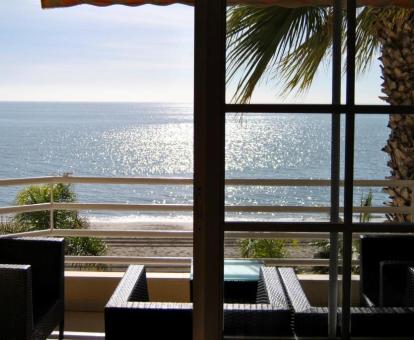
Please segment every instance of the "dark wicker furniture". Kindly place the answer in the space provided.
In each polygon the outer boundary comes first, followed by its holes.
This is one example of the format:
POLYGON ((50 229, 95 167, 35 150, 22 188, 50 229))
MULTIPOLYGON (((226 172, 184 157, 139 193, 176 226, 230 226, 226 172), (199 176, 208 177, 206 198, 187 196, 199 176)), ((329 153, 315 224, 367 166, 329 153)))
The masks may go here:
MULTIPOLYGON (((124 339, 192 339, 192 303, 148 302, 148 295, 145 270, 144 266, 130 266, 105 308, 105 328, 107 340, 124 339)), ((256 304, 224 304, 224 334, 229 335, 276 336, 288 336, 292 334, 290 325, 291 315, 278 273, 276 268, 267 268, 263 267, 259 279, 256 304)))
POLYGON ((380 274, 379 298, 378 305, 382 307, 393 307, 397 306, 404 307, 414 307, 414 288, 413 275, 414 261, 381 261, 380 266, 380 274))
POLYGON ((63 339, 64 315, 64 239, 38 238, 0 238, 0 340, 45 340, 56 327, 60 325, 59 339, 63 339))
POLYGON ((403 300, 407 286, 407 274, 408 267, 414 266, 414 235, 382 234, 380 235, 365 235, 361 237, 360 254, 360 284, 361 304, 368 307, 379 306, 402 306, 406 305, 403 300))
MULTIPOLYGON (((369 306, 351 308, 351 335, 357 337, 387 337, 391 338, 404 337, 414 338, 414 308, 408 306, 413 306, 414 296, 414 272, 412 262, 396 261, 386 261, 387 255, 384 246, 385 237, 379 237, 380 248, 373 248, 375 236, 370 236, 362 238, 361 247, 361 281, 364 276, 361 286, 361 296, 364 302, 368 302, 369 306), (384 307, 376 305, 381 299, 384 307), (368 249, 375 254, 367 253, 368 249), (374 271, 370 265, 375 266, 374 271), (372 290, 377 289, 377 293, 372 290), (376 280, 375 284, 372 280, 376 280)), ((315 307, 310 304, 292 268, 278 268, 293 314, 294 335, 305 337, 320 337, 328 335, 328 309, 324 307, 315 307)), ((399 249, 394 257, 401 259, 406 250, 399 249)), ((338 320, 340 326, 341 317, 339 307, 338 320)))
MULTIPOLYGON (((381 307, 351 307, 351 335, 357 337, 376 337, 374 338, 387 337, 393 338, 400 337, 414 337, 414 308, 400 307, 387 308, 381 307)), ((328 333, 328 311, 326 307, 317 307, 311 306, 292 268, 279 268, 282 280, 287 293, 288 298, 292 308, 294 331, 295 335, 302 337, 325 337, 328 333)), ((339 308, 338 321, 339 326, 341 318, 339 308)))
POLYGON ((284 288, 285 288, 287 297, 293 313, 293 323, 294 333, 298 336, 324 337, 328 335, 328 308, 324 307, 318 307, 312 306, 307 298, 295 273, 293 268, 278 268, 284 288))

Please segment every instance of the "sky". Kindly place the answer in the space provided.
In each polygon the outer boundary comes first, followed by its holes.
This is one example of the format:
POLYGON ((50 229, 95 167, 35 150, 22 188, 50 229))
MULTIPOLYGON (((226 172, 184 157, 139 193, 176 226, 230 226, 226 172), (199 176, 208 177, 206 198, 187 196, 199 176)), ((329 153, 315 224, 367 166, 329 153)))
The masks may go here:
MULTIPOLYGON (((137 7, 112 6, 101 8, 85 5, 62 9, 41 10, 40 0, 1 0, 0 5, 0 101, 108 101, 161 102, 193 102, 193 29, 193 7, 181 5, 163 6, 148 5, 137 7)), ((322 66, 311 89, 305 96, 282 98, 278 96, 277 81, 262 82, 255 92, 252 102, 261 103, 328 103, 330 99, 330 68, 322 66)), ((358 78, 356 99, 358 103, 381 103, 378 98, 380 94, 380 73, 377 61, 365 76, 358 78)), ((228 101, 234 88, 234 84, 228 87, 228 101)))

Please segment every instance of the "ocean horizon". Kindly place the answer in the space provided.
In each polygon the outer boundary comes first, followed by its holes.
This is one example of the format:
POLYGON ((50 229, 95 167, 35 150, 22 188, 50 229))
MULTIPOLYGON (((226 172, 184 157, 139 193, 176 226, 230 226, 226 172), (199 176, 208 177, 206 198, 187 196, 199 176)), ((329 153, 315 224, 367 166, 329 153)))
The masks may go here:
MULTIPOLYGON (((2 157, 0 168, 0 178, 14 178, 69 174, 74 176, 137 177, 178 177, 193 178, 193 108, 191 104, 181 103, 49 102, 0 102, 0 150, 2 157)), ((309 114, 226 114, 226 178, 330 179, 331 116, 327 115, 309 114)), ((78 200, 86 203, 181 204, 193 204, 192 188, 187 186, 111 185, 74 185, 78 200)), ((388 137, 387 115, 360 116, 356 117, 355 162, 355 179, 384 179, 390 172, 387 166, 387 155, 381 151, 388 137)), ((308 187, 227 187, 226 192, 226 205, 272 205, 329 206, 329 188, 308 187)), ((94 224, 103 226, 115 223, 157 225, 161 222, 167 226, 171 223, 191 224, 191 214, 181 213, 149 213, 81 212, 94 224)), ((227 218, 233 220, 326 220, 327 216, 312 214, 271 213, 267 214, 229 214, 227 218)), ((0 187, 0 206, 12 205, 17 192, 22 187, 0 187)), ((372 188, 373 204, 379 207, 389 199, 380 188, 372 188)), ((356 206, 368 193, 368 188, 355 188, 354 202, 356 206)), ((344 145, 344 119, 341 136, 342 166, 344 145)))

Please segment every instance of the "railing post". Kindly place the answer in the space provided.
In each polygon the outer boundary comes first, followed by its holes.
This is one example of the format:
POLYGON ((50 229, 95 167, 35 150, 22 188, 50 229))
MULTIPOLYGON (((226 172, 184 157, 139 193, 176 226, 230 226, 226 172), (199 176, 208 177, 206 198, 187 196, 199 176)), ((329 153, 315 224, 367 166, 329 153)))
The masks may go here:
POLYGON ((50 231, 53 232, 54 226, 54 211, 53 207, 54 199, 54 192, 53 194, 54 184, 52 183, 49 185, 50 189, 50 202, 52 206, 50 209, 50 231))

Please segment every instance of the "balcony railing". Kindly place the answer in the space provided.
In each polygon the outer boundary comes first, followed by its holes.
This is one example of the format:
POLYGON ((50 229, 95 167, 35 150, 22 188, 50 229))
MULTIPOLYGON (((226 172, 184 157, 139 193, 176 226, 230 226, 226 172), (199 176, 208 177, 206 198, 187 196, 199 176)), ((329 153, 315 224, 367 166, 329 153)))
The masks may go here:
MULTIPOLYGON (((43 230, 19 233, 18 236, 57 236, 66 237, 139 238, 192 239, 193 235, 192 231, 173 230, 130 230, 58 229, 54 228, 53 213, 56 210, 89 211, 120 211, 151 212, 192 212, 194 206, 187 204, 139 204, 117 203, 73 203, 55 202, 51 194, 51 202, 38 204, 0 207, 0 215, 27 212, 50 211, 50 228, 43 230)), ((64 175, 33 178, 7 179, 0 179, 0 187, 42 184, 50 185, 51 190, 55 184, 79 184, 152 185, 189 186, 193 184, 192 178, 139 178, 127 177, 123 178, 115 177, 80 177, 64 175)), ((189 268, 192 259, 188 257, 144 257, 122 256, 66 256, 66 263, 125 264, 144 264, 153 267, 166 267, 189 268)), ((330 187, 330 180, 296 179, 226 179, 226 186, 261 186, 284 187, 330 187)), ((306 213, 329 214, 330 206, 293 206, 247 205, 226 206, 226 212, 271 213, 279 212, 288 213, 306 213)), ((283 232, 226 232, 226 239, 241 239, 245 238, 266 239, 295 239, 302 240, 309 239, 313 240, 328 239, 329 233, 283 232)), ((286 258, 280 259, 269 258, 264 260, 267 264, 283 266, 329 266, 329 259, 286 258)), ((414 180, 354 180, 354 187, 408 187, 414 192, 414 180)), ((354 213, 374 213, 381 214, 392 213, 409 214, 414 219, 414 193, 410 207, 376 207, 354 206, 354 213)), ((13 237, 17 234, 8 234, 0 237, 13 237)), ((359 238, 359 234, 354 234, 355 239, 359 238)))

